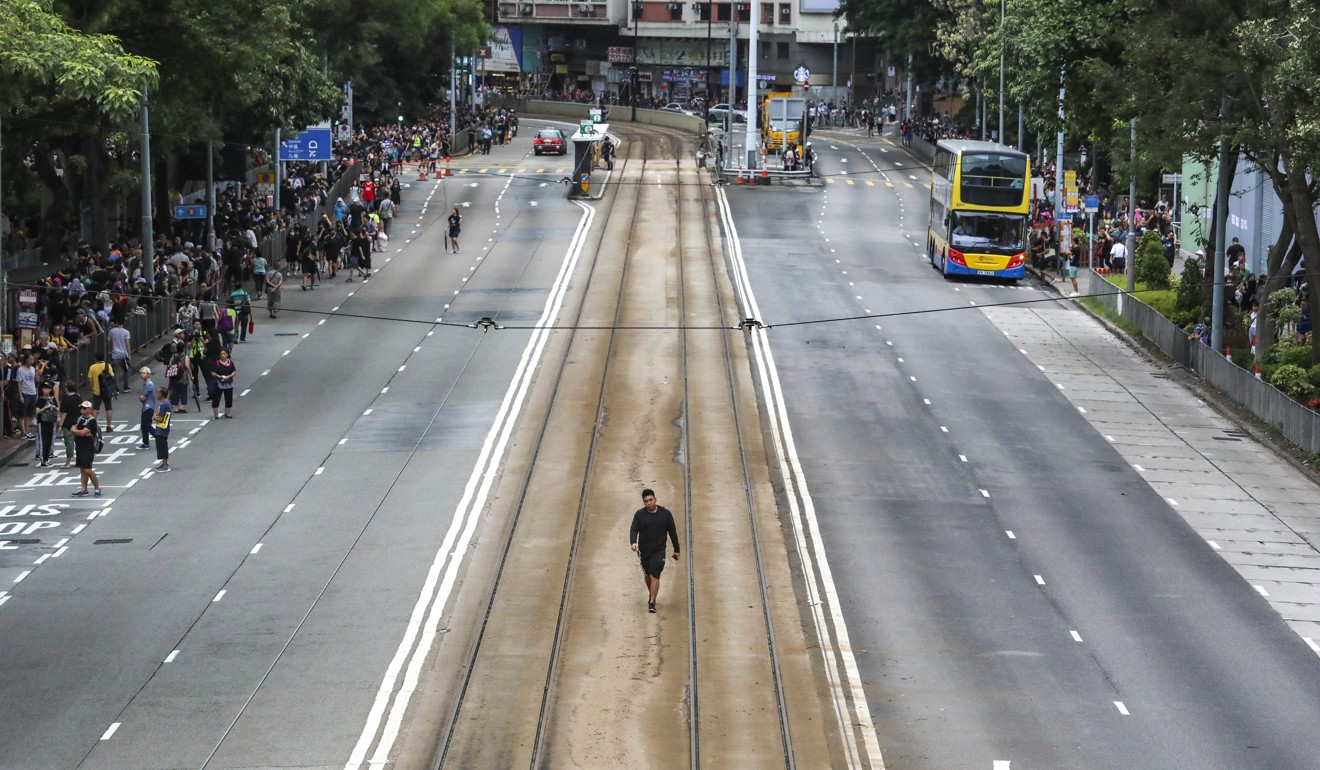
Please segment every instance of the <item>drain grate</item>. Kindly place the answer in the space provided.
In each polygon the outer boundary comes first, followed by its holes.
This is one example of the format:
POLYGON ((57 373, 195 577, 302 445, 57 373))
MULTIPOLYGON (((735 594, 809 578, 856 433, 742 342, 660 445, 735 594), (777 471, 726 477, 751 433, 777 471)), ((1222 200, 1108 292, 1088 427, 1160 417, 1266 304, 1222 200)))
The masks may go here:
POLYGON ((1159 372, 1150 372, 1151 376, 1154 378, 1167 380, 1170 379, 1169 375, 1165 373, 1159 372))
POLYGON ((92 543, 95 545, 112 544, 126 544, 132 542, 132 538, 120 538, 118 539, 104 539, 96 540, 92 543))
POLYGON ((1240 442, 1243 440, 1241 438, 1231 437, 1217 436, 1213 436, 1212 439, 1222 441, 1240 442))
POLYGON ((272 336, 279 337, 293 337, 300 336, 300 334, 296 332, 287 332, 283 333, 276 333, 272 336))
POLYGON ((7 543, 13 545, 31 545, 40 544, 40 539, 18 539, 16 540, 6 540, 7 543))

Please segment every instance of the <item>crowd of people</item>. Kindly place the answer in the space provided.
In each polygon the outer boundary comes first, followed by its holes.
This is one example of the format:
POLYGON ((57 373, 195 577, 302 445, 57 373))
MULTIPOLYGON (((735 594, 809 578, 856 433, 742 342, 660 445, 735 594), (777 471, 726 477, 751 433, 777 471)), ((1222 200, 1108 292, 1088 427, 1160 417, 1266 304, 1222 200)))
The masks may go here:
MULTIPOLYGON (((234 350, 256 330, 254 306, 264 299, 270 319, 278 317, 286 275, 301 275, 301 290, 308 291, 344 271, 350 281, 372 275, 371 254, 384 248, 402 197, 402 162, 436 161, 454 151, 446 105, 440 105, 425 119, 411 126, 389 125, 361 129, 347 141, 335 142, 335 158, 323 171, 319 164, 291 165, 276 209, 251 185, 231 183, 217 193, 213 247, 204 242, 206 221, 160 221, 153 245, 154 266, 147 271, 141 243, 125 235, 103 249, 83 242, 63 265, 31 285, 36 326, 0 363, 0 400, 8 433, 32 442, 39 467, 49 467, 63 447, 64 466, 82 469, 81 493, 100 495, 99 483, 90 464, 104 433, 133 428, 141 432, 140 450, 156 445, 159 472, 170 472, 168 445, 170 416, 209 405, 213 420, 233 417, 233 386, 238 367, 234 350), (127 327, 130 316, 165 313, 174 323, 154 361, 135 369, 131 359, 148 340, 133 341, 127 327), (140 407, 136 419, 114 418, 115 400, 135 399, 140 407), (346 197, 328 200, 342 174, 359 173, 346 197), (87 371, 68 371, 77 348, 95 353, 87 371), (263 247, 275 237, 283 252, 263 247)), ((501 124, 499 110, 467 106, 458 114, 460 130, 501 124)), ((457 225, 450 222, 452 249, 457 246, 457 225)))

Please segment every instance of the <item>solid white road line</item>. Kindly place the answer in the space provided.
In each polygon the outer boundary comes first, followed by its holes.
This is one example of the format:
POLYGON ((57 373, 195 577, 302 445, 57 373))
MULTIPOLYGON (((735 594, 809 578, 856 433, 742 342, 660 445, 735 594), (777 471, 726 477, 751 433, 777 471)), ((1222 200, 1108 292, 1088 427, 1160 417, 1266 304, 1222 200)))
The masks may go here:
POLYGON ((254 555, 260 552, 263 546, 263 543, 257 543, 250 551, 250 555, 254 555))
POLYGON ((1033 575, 1035 582, 1039 585, 1045 585, 1045 581, 1042 575, 1033 575))
POLYGON ((113 722, 100 738, 100 740, 104 741, 109 739, 113 736, 120 726, 121 722, 113 722))
POLYGON ((227 592, 227 589, 223 589, 218 592, 218 594, 213 598, 212 603, 221 601, 224 596, 227 592))
POLYGON ((551 335, 547 323, 558 317, 597 210, 586 203, 574 202, 583 212, 549 293, 542 314, 529 337, 494 420, 480 450, 446 534, 435 555, 399 645, 384 674, 360 737, 345 765, 346 770, 357 770, 365 761, 378 768, 390 762, 390 756, 423 667, 440 632, 440 624, 480 518, 498 474, 493 471, 503 461, 513 431, 532 384, 532 380, 551 335), (370 760, 365 756, 374 743, 376 748, 370 760))
POLYGON ((287 513, 291 511, 295 507, 296 503, 291 502, 284 508, 283 513, 287 513))
MULTIPOLYGON (((824 671, 831 685, 835 716, 849 768, 871 767, 882 770, 884 765, 873 720, 871 715, 821 534, 814 504, 796 446, 767 330, 755 328, 750 335, 760 385, 769 409, 771 434, 779 474, 786 490, 795 546, 804 570, 808 602, 824 665, 824 671)), ((749 317, 762 317, 752 288, 726 193, 720 187, 716 192, 716 201, 731 256, 729 263, 735 289, 749 317)))
POLYGON ((1129 716, 1130 714, 1125 704, 1121 701, 1115 701, 1113 702, 1120 714, 1125 716, 1129 716))
POLYGON ((179 654, 179 650, 175 649, 165 658, 163 662, 168 663, 174 662, 179 654))
POLYGON ((1083 641, 1083 640, 1078 631, 1074 630, 1070 630, 1070 634, 1074 641, 1079 643, 1083 641))
POLYGON ((1010 530, 1006 530, 1006 535, 1008 539, 1016 539, 1016 536, 1014 532, 1010 530))
POLYGON ((1010 760, 994 760, 992 764, 992 770, 1010 770, 1010 760))

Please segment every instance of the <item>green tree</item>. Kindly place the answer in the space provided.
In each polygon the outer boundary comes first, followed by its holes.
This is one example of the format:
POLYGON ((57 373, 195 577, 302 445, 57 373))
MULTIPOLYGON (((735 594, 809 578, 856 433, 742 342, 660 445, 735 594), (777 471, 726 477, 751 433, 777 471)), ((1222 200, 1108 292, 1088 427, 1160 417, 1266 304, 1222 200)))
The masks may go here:
POLYGON ((1169 267, 1164 255, 1164 247, 1158 234, 1152 230, 1148 230, 1142 235, 1137 248, 1135 267, 1137 280, 1144 283, 1148 289, 1166 290, 1170 288, 1171 284, 1169 267))
POLYGON ((41 212, 40 240, 44 257, 52 260, 59 252, 66 220, 74 199, 70 181, 80 177, 83 155, 90 147, 94 155, 107 152, 104 134, 132 116, 139 105, 143 89, 158 81, 157 63, 150 58, 131 53, 113 35, 92 33, 76 29, 57 13, 51 0, 5 0, 0 3, 0 72, 4 76, 0 91, 0 107, 17 109, 15 117, 9 121, 10 145, 31 153, 31 169, 5 158, 7 170, 29 173, 49 191, 48 201, 41 212))

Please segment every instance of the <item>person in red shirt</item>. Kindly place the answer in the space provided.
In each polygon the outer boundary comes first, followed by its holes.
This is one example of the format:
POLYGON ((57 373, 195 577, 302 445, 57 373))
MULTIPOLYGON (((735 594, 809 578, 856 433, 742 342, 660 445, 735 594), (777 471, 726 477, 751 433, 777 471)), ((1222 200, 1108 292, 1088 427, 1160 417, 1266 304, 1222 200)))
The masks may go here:
POLYGON ((375 207, 375 185, 373 181, 369 180, 362 185, 362 199, 367 211, 373 211, 375 207))

